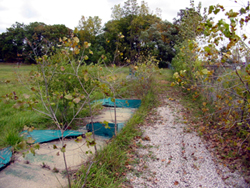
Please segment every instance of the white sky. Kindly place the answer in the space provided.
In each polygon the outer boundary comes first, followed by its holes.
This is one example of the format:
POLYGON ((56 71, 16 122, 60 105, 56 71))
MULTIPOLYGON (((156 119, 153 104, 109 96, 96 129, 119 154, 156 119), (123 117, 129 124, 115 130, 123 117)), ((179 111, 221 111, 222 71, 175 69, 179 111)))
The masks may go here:
MULTIPOLYGON (((99 16, 102 20, 102 25, 111 19, 111 8, 115 5, 121 3, 122 7, 126 0, 58 0, 0 0, 0 33, 6 32, 6 28, 8 28, 17 21, 21 23, 28 24, 31 22, 42 22, 48 25, 59 24, 63 24, 72 29, 76 27, 82 15, 86 17, 91 16, 99 16)), ((155 11, 156 7, 161 8, 162 12, 162 19, 167 20, 172 22, 177 15, 177 13, 180 9, 184 9, 190 5, 190 0, 145 0, 148 4, 151 11, 155 11)), ((233 8, 237 7, 233 0, 200 0, 203 6, 207 7, 212 4, 215 5, 219 3, 223 5, 227 8, 233 8)), ((238 3, 245 5, 247 4, 247 0, 238 0, 238 3)), ((137 0, 137 1, 140 6, 141 0, 137 0)), ((195 0, 195 4, 197 5, 199 1, 195 0)))

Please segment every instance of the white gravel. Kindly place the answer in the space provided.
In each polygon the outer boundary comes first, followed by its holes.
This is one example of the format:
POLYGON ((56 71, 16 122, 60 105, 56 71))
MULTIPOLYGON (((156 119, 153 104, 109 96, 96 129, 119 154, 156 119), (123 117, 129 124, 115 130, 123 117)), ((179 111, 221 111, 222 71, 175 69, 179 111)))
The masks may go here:
POLYGON ((140 141, 142 145, 147 146, 143 148, 138 149, 140 163, 134 167, 134 171, 130 174, 127 177, 131 185, 136 188, 143 187, 169 188, 174 187, 189 187, 193 188, 204 187, 209 188, 240 187, 244 188, 249 187, 241 176, 236 173, 232 173, 225 167, 216 163, 209 152, 206 148, 199 136, 194 133, 187 133, 184 129, 186 125, 183 121, 178 112, 180 109, 178 102, 166 100, 164 106, 157 108, 157 112, 160 117, 158 117, 157 123, 148 126, 144 126, 141 128, 145 131, 143 136, 149 138, 148 141, 140 141))

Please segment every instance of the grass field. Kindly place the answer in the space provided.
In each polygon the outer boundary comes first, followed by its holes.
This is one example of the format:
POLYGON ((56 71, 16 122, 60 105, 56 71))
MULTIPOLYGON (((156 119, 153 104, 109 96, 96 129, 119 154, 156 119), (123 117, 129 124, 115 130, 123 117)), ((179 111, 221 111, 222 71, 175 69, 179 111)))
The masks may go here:
MULTIPOLYGON (((14 104, 14 100, 7 103, 4 100, 0 102, 0 147, 0 148, 11 145, 15 145, 16 143, 20 141, 19 132, 23 130, 24 125, 33 126, 39 129, 45 128, 48 120, 33 111, 24 109, 20 110, 16 109, 12 107, 14 104)), ((22 83, 18 82, 17 78, 17 74, 26 75, 29 73, 32 68, 32 66, 27 65, 23 65, 19 67, 16 66, 16 64, 0 64, 0 96, 2 96, 14 92, 19 96, 27 92, 27 90, 22 83), (7 85, 6 82, 8 80, 10 81, 7 85)))

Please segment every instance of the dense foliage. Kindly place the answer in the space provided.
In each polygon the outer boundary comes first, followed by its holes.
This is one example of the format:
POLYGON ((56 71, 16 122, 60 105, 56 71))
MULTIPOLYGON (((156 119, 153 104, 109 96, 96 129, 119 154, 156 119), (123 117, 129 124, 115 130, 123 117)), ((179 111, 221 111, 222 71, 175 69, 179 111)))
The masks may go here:
MULTIPOLYGON (((122 7, 122 4, 115 5, 112 9, 112 20, 108 21, 102 28, 102 20, 98 16, 90 17, 82 16, 76 29, 77 31, 77 36, 80 40, 79 44, 82 51, 84 42, 88 42, 92 44, 89 50, 94 53, 86 61, 87 64, 93 63, 97 63, 102 54, 107 63, 115 63, 119 65, 136 61, 141 55, 153 55, 160 61, 159 65, 162 67, 167 67, 176 53, 174 47, 177 43, 181 41, 179 33, 182 20, 175 23, 164 21, 160 18, 159 9, 156 10, 156 14, 151 13, 147 3, 143 0, 139 6, 136 0, 127 0, 122 7), (122 39, 119 35, 124 36, 122 39)), ((6 62, 18 62, 35 63, 34 56, 30 44, 35 45, 37 55, 41 56, 45 54, 58 44, 58 39, 64 37, 68 37, 74 32, 64 25, 47 25, 43 23, 34 22, 27 25, 17 22, 0 35, 0 58, 6 62)))
POLYGON ((47 50, 52 48, 52 46, 56 46, 59 38, 64 36, 68 37, 70 36, 71 30, 64 25, 47 25, 43 23, 35 22, 31 23, 27 25, 17 22, 9 28, 7 28, 7 32, 0 34, 0 58, 7 62, 17 62, 34 63, 35 61, 31 45, 29 44, 36 45, 36 52, 40 57, 44 54, 43 50, 47 50))
MULTIPOLYGON (((198 131, 208 139, 220 158, 230 163, 233 168, 247 172, 246 167, 249 169, 250 151, 250 104, 250 94, 249 85, 250 81, 249 64, 249 39, 244 32, 244 28, 249 21, 249 14, 250 8, 249 3, 246 6, 242 6, 239 11, 230 10, 226 11, 222 5, 210 6, 206 15, 205 19, 200 21, 197 26, 192 28, 187 32, 187 36, 192 36, 183 42, 181 46, 177 47, 177 54, 173 60, 172 63, 176 71, 173 76, 175 80, 172 84, 172 86, 176 85, 180 86, 186 94, 190 96, 193 101, 199 101, 198 108, 203 121, 199 123, 199 127, 198 131), (225 18, 215 21, 207 16, 216 15, 220 12, 224 12, 225 18), (241 36, 237 33, 243 33, 241 36)), ((190 26, 198 23, 191 20, 187 20, 190 26)))

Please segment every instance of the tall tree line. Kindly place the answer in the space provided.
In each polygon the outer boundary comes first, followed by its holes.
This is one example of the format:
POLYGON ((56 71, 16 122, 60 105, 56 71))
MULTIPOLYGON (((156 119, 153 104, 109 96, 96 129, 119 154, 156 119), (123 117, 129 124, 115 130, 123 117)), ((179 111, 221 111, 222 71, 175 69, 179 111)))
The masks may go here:
POLYGON ((58 42, 59 38, 64 36, 69 37, 72 31, 64 25, 47 25, 43 23, 39 22, 34 22, 27 25, 17 22, 7 29, 8 30, 0 35, 0 58, 7 62, 11 62, 22 61, 26 63, 31 63, 35 62, 34 57, 33 51, 35 48, 36 55, 41 56, 44 50, 50 48, 55 47, 58 42), (33 45, 33 50, 32 48, 33 45))
MULTIPOLYGON (((117 4, 112 9, 112 19, 102 26, 102 20, 98 16, 90 17, 82 16, 74 33, 80 40, 80 45, 84 47, 84 42, 91 43, 88 54, 87 63, 96 63, 100 57, 105 58, 108 63, 114 63, 119 65, 135 61, 139 56, 144 55, 144 56, 151 55, 160 61, 160 67, 166 67, 172 60, 176 54, 175 46, 183 41, 187 36, 185 32, 190 25, 188 22, 190 17, 188 13, 195 10, 189 9, 180 10, 174 22, 164 21, 160 18, 160 8, 154 13, 150 10, 146 1, 141 1, 140 6, 136 0, 126 0, 123 5, 117 4)), ((38 22, 31 23, 26 25, 17 22, 8 28, 7 32, 0 34, 0 59, 5 59, 5 61, 15 61, 19 55, 27 62, 32 62, 32 53, 31 44, 36 45, 36 54, 42 56, 43 50, 55 46, 60 37, 70 37, 72 31, 64 25, 48 25, 38 22)))

